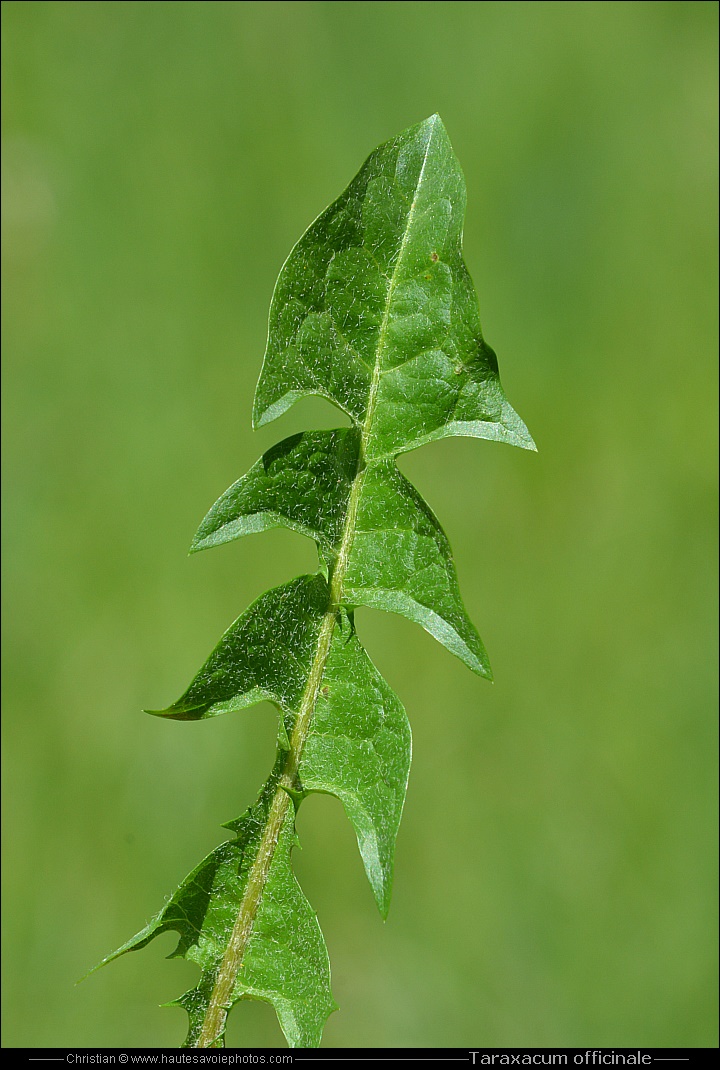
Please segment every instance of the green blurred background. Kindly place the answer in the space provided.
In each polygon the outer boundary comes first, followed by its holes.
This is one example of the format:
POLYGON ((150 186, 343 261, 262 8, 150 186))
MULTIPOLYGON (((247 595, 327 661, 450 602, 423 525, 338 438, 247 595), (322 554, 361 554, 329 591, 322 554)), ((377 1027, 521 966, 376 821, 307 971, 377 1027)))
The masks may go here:
MULTIPOLYGON (((74 987, 86 969, 138 929, 256 793, 271 765, 276 723, 270 706, 204 724, 166 723, 139 713, 176 699, 229 622, 264 590, 316 566, 312 544, 287 532, 268 533, 189 560, 186 548, 207 507, 275 441, 295 431, 339 422, 328 404, 306 400, 276 424, 252 433, 249 418, 273 284, 289 248, 379 142, 439 110, 467 175, 466 257, 479 291, 485 334, 499 355, 505 388, 540 445, 536 456, 495 444, 460 439, 431 445, 401 461, 443 521, 454 547, 463 595, 490 652, 497 683, 482 682, 408 621, 363 611, 357 627, 373 658, 405 703, 414 729, 414 767, 398 846, 394 900, 387 925, 380 923, 340 804, 313 796, 301 811, 296 871, 327 936, 339 1009, 325 1029, 326 1046, 715 1045, 715 1027, 715 43, 715 3, 398 3, 26 2, 4 3, 5 369, 5 1045, 178 1045, 185 1033, 183 1012, 156 1008, 195 982, 192 964, 167 961, 172 935, 74 987)), ((282 1044, 272 1008, 250 1003, 233 1012, 230 1045, 282 1044)))

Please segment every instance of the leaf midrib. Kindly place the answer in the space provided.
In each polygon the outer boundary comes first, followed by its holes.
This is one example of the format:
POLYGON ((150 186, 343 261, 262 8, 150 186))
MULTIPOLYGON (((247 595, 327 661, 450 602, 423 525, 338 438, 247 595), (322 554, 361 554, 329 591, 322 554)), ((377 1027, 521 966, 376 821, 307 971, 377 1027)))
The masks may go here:
POLYGON ((388 286, 385 308, 375 351, 375 362, 361 434, 356 471, 350 491, 343 533, 330 580, 328 606, 321 623, 316 651, 290 741, 290 749, 270 807, 264 831, 248 879, 235 923, 221 963, 197 1044, 199 1048, 213 1046, 222 1034, 238 972, 248 943, 290 801, 296 786, 301 757, 309 731, 331 644, 333 633, 342 601, 343 585, 355 533, 356 518, 367 466, 366 453, 378 398, 378 391, 382 375, 382 357, 387 345, 387 332, 394 293, 410 234, 438 116, 428 119, 429 129, 423 159, 397 257, 388 286))

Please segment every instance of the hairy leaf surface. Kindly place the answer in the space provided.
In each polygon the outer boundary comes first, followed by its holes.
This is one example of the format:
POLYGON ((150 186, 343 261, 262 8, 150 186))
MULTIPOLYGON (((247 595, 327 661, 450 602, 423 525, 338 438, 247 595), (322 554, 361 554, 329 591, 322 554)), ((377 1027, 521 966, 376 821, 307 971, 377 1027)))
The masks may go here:
POLYGON ((181 697, 164 711, 150 711, 170 720, 205 720, 268 700, 279 712, 277 760, 256 804, 227 826, 236 835, 206 857, 147 926, 103 962, 144 946, 167 929, 180 934, 174 954, 199 964, 199 984, 174 1002, 186 1008, 190 1023, 187 1047, 221 1046, 229 1010, 244 997, 271 1002, 291 1046, 319 1045, 324 1022, 333 1009, 327 952, 316 918, 294 878, 291 862, 297 809, 307 795, 319 791, 339 798, 353 826, 364 866, 380 911, 387 915, 393 878, 393 857, 410 767, 411 735, 404 708, 368 658, 355 632, 354 609, 362 605, 397 613, 417 622, 476 673, 491 678, 488 657, 461 600, 451 549, 436 516, 396 466, 397 455, 443 436, 468 435, 535 449, 529 433, 502 392, 495 355, 481 335, 476 296, 461 254, 465 183, 440 118, 434 115, 374 151, 346 190, 306 231, 282 268, 272 300, 267 348, 254 404, 255 425, 273 420, 306 394, 322 395, 349 415, 352 427, 296 434, 273 447, 217 500, 194 536, 193 553, 274 527, 285 527, 316 540, 320 572, 300 577, 262 595, 230 626, 181 697))

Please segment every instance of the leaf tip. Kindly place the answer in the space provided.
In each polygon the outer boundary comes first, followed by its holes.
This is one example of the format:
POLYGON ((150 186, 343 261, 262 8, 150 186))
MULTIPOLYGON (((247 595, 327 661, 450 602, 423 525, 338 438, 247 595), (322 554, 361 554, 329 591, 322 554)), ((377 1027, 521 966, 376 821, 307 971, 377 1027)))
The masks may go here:
POLYGON ((104 964, 104 960, 92 967, 83 975, 74 982, 75 986, 79 985, 90 977, 94 973, 104 964))
POLYGON ((207 704, 203 704, 192 706, 182 706, 182 699, 164 709, 143 709, 142 712, 150 715, 167 719, 172 719, 185 721, 202 719, 205 713, 208 708, 207 704))
POLYGON ((79 985, 106 965, 113 961, 124 953, 125 948, 124 947, 106 956, 92 967, 83 975, 79 979, 75 981, 75 985, 79 985))
POLYGON ((218 544, 218 542, 213 540, 214 531, 207 534, 199 534, 202 530, 202 525, 200 529, 193 538, 187 556, 191 556, 199 552, 218 544))
POLYGON ((537 447, 525 423, 514 410, 505 397, 503 397, 502 406, 502 423, 507 434, 506 442, 532 452, 537 452, 537 447))
POLYGON ((525 441, 522 445, 522 447, 532 452, 538 452, 538 448, 534 440, 526 428, 526 437, 525 441))
POLYGON ((253 406, 251 417, 252 429, 256 430, 273 420, 273 407, 272 405, 261 408, 256 397, 253 406))
POLYGON ((491 682, 494 682, 494 675, 485 649, 481 646, 479 651, 468 651, 469 656, 463 656, 463 653, 456 651, 467 666, 477 675, 491 682))
POLYGON ((186 711, 178 710, 172 706, 165 709, 153 710, 155 709, 143 709, 142 712, 152 716, 166 719, 187 720, 194 719, 186 711))
POLYGON ((447 138, 447 132, 441 117, 439 113, 435 112, 417 125, 413 129, 415 133, 428 141, 429 143, 436 131, 441 136, 447 138))

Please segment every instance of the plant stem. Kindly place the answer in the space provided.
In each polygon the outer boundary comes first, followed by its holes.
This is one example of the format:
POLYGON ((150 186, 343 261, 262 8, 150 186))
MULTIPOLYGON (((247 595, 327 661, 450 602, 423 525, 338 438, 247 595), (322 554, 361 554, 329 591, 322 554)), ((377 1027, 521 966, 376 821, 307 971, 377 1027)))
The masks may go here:
POLYGON ((364 470, 361 451, 356 475, 351 488, 344 530, 330 587, 328 605, 322 621, 316 651, 290 741, 290 749, 271 804, 265 829, 249 876, 233 930, 220 966, 197 1046, 211 1048, 222 1034, 239 968, 248 942, 279 837, 291 799, 289 792, 297 789, 297 776, 303 749, 309 731, 331 644, 342 594, 342 587, 353 536, 364 470))
POLYGON ((328 603, 320 629, 316 651, 291 737, 287 758, 272 801, 263 835, 249 875, 234 927, 219 969, 197 1046, 201 1048, 214 1046, 223 1033, 235 983, 250 936, 291 798, 289 793, 298 788, 297 776, 306 739, 309 732, 342 600, 344 579, 354 538, 357 514, 366 468, 366 455, 382 372, 382 357, 387 344, 387 331, 394 292, 411 228, 433 132, 431 126, 423 161, 407 216, 405 229, 388 287, 383 318, 379 328, 373 372, 362 431, 355 477, 351 486, 343 532, 331 576, 328 603))

